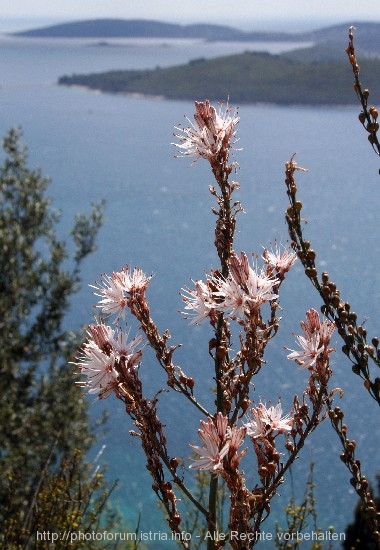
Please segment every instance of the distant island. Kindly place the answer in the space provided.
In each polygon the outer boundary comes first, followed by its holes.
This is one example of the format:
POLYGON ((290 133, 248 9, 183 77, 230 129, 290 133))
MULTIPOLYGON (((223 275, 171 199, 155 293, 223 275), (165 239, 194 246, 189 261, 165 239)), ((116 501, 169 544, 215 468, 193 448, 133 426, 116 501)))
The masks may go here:
MULTIPOLYGON (((287 33, 245 32, 231 27, 218 25, 204 24, 182 25, 150 20, 94 19, 60 24, 13 33, 15 36, 61 38, 173 38, 236 41, 289 41, 294 40, 294 35, 287 33)), ((300 35, 299 41, 308 40, 300 35)))
MULTIPOLYGON (((251 42, 275 41, 306 43, 306 47, 279 55, 249 51, 240 54, 211 59, 194 59, 185 65, 147 70, 115 70, 101 73, 65 75, 59 78, 58 85, 81 86, 107 93, 148 95, 171 99, 182 99, 207 98, 219 100, 229 97, 235 103, 271 103, 291 105, 348 105, 357 102, 353 87, 353 75, 345 53, 349 25, 354 23, 341 24, 305 33, 246 32, 226 26, 202 24, 192 25, 180 25, 148 20, 101 19, 73 22, 15 33, 15 36, 47 38, 96 38, 102 41, 97 44, 108 45, 107 38, 167 38, 251 42)), ((380 23, 356 23, 355 43, 360 57, 361 72, 365 86, 371 90, 371 102, 380 104, 380 23)))
POLYGON ((165 38, 200 39, 212 41, 271 42, 305 42, 340 47, 346 43, 348 26, 353 25, 357 27, 356 36, 357 43, 363 55, 380 54, 380 23, 372 22, 358 22, 350 21, 329 27, 301 33, 244 31, 228 26, 205 24, 182 25, 142 19, 125 20, 121 19, 93 19, 60 24, 13 33, 12 36, 44 38, 165 38))

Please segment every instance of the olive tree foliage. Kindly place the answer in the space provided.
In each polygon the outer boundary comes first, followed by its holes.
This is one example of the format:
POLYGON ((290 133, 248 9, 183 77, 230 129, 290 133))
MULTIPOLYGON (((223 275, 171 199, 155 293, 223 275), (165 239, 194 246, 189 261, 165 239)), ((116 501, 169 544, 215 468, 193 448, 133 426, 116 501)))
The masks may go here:
MULTIPOLYGON (((95 249, 95 239, 102 222, 103 203, 93 205, 89 215, 78 214, 71 233, 74 245, 73 252, 69 255, 67 243, 57 237, 59 215, 52 207, 46 192, 50 182, 38 169, 32 170, 27 167, 27 149, 21 142, 21 130, 12 128, 3 140, 3 163, 0 167, 0 446, 0 531, 3 535, 0 547, 12 547, 13 535, 16 531, 26 539, 31 537, 40 488, 44 486, 46 501, 46 480, 61 470, 64 459, 66 471, 75 468, 77 484, 71 491, 82 490, 92 474, 85 462, 84 454, 95 441, 87 412, 88 405, 80 390, 73 382, 73 373, 67 363, 76 349, 78 335, 65 330, 63 322, 73 295, 80 287, 80 270, 83 259, 95 249), (82 452, 78 463, 78 448, 82 452), (4 534, 8 532, 8 543, 4 534)), ((93 486, 88 495, 99 487, 93 486)))

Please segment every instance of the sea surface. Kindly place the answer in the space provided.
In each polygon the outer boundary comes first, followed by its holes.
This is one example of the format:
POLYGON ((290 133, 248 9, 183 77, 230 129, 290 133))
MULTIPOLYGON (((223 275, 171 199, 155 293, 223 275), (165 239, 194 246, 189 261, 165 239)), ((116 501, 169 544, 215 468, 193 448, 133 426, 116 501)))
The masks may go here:
MULTIPOLYGON (((156 100, 142 97, 116 96, 56 86, 57 79, 64 74, 173 65, 201 57, 212 57, 248 50, 284 51, 290 44, 240 44, 187 41, 107 40, 107 45, 88 40, 48 40, 15 38, 3 34, 0 38, 0 126, 1 136, 11 127, 20 125, 29 151, 29 166, 41 166, 43 174, 53 179, 49 190, 55 207, 61 211, 60 234, 67 239, 76 212, 88 211, 91 202, 106 198, 105 222, 98 237, 98 250, 83 264, 83 288, 73 301, 67 323, 73 330, 92 321, 94 297, 89 286, 103 273, 118 270, 127 263, 154 274, 148 293, 153 316, 160 330, 170 329, 173 343, 183 343, 175 359, 196 380, 199 398, 210 402, 209 391, 213 384, 208 342, 211 336, 207 326, 191 327, 178 311, 183 308, 178 291, 192 279, 203 278, 205 271, 218 266, 213 244, 214 218, 208 185, 214 183, 207 163, 175 158, 173 127, 186 122, 184 115, 191 117, 194 109, 192 102, 156 100)), ((244 105, 240 109, 239 139, 233 159, 240 165, 235 176, 242 186, 237 196, 245 209, 238 217, 235 250, 259 253, 275 239, 286 244, 284 164, 295 152, 298 163, 310 171, 296 174, 309 236, 321 270, 327 270, 360 319, 365 319, 368 333, 375 336, 379 326, 379 253, 380 161, 371 150, 357 117, 360 107, 281 107, 269 105, 244 105)), ((120 509, 126 528, 135 528, 140 512, 142 532, 165 530, 137 440, 128 434, 132 426, 118 401, 111 398, 90 403, 93 419, 107 409, 110 415, 106 434, 100 438, 94 455, 105 445, 102 457, 108 464, 108 479, 120 481, 111 499, 111 505, 120 509)), ((339 443, 327 420, 310 438, 274 505, 265 529, 273 532, 276 518, 283 523, 283 507, 293 490, 302 496, 311 461, 315 462, 315 475, 318 522, 324 531, 331 525, 340 533, 351 519, 353 508, 357 500, 341 461, 339 443)), ((283 346, 294 347, 293 331, 299 334, 299 322, 311 306, 319 309, 320 300, 297 263, 281 288, 282 322, 278 337, 268 346, 267 361, 255 382, 257 400, 276 402, 281 395, 284 411, 290 411, 295 391, 301 393, 308 375, 287 359, 283 346)), ((379 407, 371 400, 340 350, 341 343, 336 336, 333 343, 338 352, 332 355, 333 384, 346 392, 341 405, 346 414, 349 436, 357 440, 357 453, 364 471, 373 483, 379 470, 379 407)), ((196 443, 199 419, 176 394, 161 394, 158 413, 167 426, 170 454, 184 457, 186 476, 190 442, 196 443)), ((141 372, 147 394, 152 396, 166 384, 158 366, 147 349, 141 372)), ((254 484, 254 466, 247 462, 246 475, 254 484)), ((131 335, 139 328, 132 322, 131 335)), ((148 547, 159 548, 157 541, 148 547)))

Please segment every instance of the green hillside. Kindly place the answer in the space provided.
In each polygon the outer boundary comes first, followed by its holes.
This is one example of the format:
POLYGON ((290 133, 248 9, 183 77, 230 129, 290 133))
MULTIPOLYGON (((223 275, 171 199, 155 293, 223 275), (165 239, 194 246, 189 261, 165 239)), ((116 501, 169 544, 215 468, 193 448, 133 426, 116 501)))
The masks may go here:
MULTIPOLYGON (((349 63, 343 54, 342 61, 301 61, 289 55, 273 55, 266 53, 246 52, 242 54, 207 60, 203 59, 194 60, 185 65, 151 70, 137 70, 115 71, 95 74, 64 76, 59 79, 59 85, 79 85, 109 93, 129 94, 134 93, 158 96, 170 99, 180 99, 209 98, 215 100, 230 98, 234 103, 254 103, 263 102, 281 104, 305 104, 322 105, 352 104, 357 101, 352 87, 353 77, 349 63)), ((366 87, 370 88, 373 93, 372 102, 380 103, 380 59, 364 59, 361 64, 362 72, 366 87)))

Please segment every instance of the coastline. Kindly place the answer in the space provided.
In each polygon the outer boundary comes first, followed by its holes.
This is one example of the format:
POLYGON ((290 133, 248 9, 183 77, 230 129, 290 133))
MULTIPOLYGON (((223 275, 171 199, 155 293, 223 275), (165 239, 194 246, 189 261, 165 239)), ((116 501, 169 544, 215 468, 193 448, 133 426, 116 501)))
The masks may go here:
MULTIPOLYGON (((114 96, 129 97, 137 99, 159 101, 182 101, 186 102, 195 100, 194 98, 184 97, 170 97, 160 94, 148 94, 141 92, 114 92, 84 85, 85 84, 64 84, 56 83, 57 86, 63 86, 69 88, 76 89, 80 91, 114 96)), ((321 108, 325 109, 329 108, 334 109, 352 109, 359 106, 357 102, 336 104, 334 103, 294 103, 276 102, 254 101, 237 101, 234 102, 239 105, 250 106, 267 106, 285 108, 321 108)), ((223 100, 214 97, 210 97, 210 102, 219 102, 223 100)))

